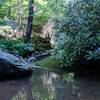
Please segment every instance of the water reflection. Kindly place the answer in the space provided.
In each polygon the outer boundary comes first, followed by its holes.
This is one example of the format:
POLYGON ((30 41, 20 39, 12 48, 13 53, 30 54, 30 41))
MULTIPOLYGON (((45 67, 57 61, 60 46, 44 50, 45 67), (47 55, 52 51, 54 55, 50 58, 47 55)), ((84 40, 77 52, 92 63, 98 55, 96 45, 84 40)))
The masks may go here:
POLYGON ((28 84, 26 84, 24 88, 23 86, 17 93, 17 94, 12 97, 12 100, 68 100, 66 99, 71 100, 73 100, 75 97, 75 92, 76 92, 75 90, 74 93, 72 88, 75 88, 76 91, 76 88, 72 86, 74 86, 75 85, 70 85, 74 83, 74 75, 73 73, 67 74, 58 74, 54 72, 52 72, 45 70, 45 71, 37 69, 34 69, 34 71, 33 75, 30 79, 28 84))
POLYGON ((16 80, 6 81, 4 82, 0 82, 0 100, 100 100, 100 82, 98 81, 92 82, 92 80, 81 78, 76 80, 74 77, 74 73, 65 73, 67 74, 51 72, 46 70, 44 71, 45 70, 34 69, 34 73, 33 73, 32 77, 26 79, 16 80))

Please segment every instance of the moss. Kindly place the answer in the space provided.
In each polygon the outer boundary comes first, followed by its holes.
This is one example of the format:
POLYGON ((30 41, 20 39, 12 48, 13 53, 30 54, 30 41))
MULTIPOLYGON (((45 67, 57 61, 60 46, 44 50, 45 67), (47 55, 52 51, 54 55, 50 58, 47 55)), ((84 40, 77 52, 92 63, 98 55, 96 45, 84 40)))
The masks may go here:
POLYGON ((60 69, 61 68, 61 64, 58 60, 54 59, 51 55, 50 57, 44 59, 40 61, 38 61, 35 63, 39 65, 43 68, 47 68, 54 69, 60 69))

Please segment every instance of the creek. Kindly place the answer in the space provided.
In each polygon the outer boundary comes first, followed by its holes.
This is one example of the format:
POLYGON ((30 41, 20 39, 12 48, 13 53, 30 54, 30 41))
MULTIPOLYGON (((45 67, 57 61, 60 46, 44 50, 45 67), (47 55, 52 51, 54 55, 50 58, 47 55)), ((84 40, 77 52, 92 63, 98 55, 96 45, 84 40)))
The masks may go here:
POLYGON ((49 70, 42 69, 38 68, 34 68, 34 70, 32 76, 28 77, 28 78, 12 80, 0 81, 0 100, 100 100, 100 80, 99 78, 95 78, 88 76, 90 77, 85 77, 84 75, 79 77, 74 73, 70 72, 72 73, 59 72, 59 71, 57 72, 49 70))

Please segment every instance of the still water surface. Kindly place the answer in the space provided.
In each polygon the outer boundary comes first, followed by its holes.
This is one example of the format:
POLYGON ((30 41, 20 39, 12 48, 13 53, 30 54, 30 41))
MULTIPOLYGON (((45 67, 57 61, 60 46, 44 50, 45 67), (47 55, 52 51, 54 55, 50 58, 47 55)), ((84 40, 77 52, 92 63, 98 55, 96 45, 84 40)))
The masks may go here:
POLYGON ((38 69, 34 69, 33 75, 30 77, 26 79, 14 80, 4 81, 0 82, 0 100, 100 100, 100 81, 98 80, 94 80, 91 78, 82 77, 80 78, 76 78, 74 77, 74 73, 59 73, 51 71, 38 69))

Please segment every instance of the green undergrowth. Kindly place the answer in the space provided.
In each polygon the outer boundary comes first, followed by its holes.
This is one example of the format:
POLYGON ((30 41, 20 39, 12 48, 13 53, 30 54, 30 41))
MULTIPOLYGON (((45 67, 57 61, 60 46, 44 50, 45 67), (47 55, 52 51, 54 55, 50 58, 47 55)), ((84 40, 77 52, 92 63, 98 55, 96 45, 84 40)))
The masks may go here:
POLYGON ((9 39, 0 39, 0 48, 4 50, 6 50, 10 53, 17 55, 23 56, 23 55, 26 51, 30 51, 34 50, 34 45, 32 43, 28 44, 24 43, 22 39, 13 40, 9 39))
POLYGON ((34 51, 45 51, 51 48, 51 46, 50 42, 48 42, 39 35, 39 33, 35 34, 37 33, 34 34, 33 32, 32 36, 31 43, 24 43, 24 38, 23 37, 14 39, 8 38, 0 38, 0 48, 4 50, 6 50, 10 53, 21 56, 26 55, 28 55, 26 53, 34 51))
POLYGON ((42 60, 36 62, 36 64, 37 64, 43 68, 46 68, 58 70, 61 69, 61 63, 57 60, 51 56, 49 57, 48 57, 42 60))

